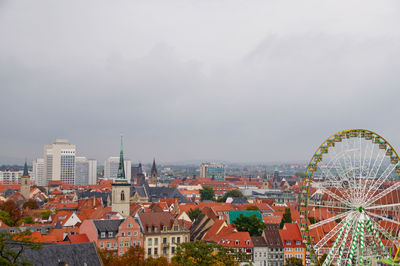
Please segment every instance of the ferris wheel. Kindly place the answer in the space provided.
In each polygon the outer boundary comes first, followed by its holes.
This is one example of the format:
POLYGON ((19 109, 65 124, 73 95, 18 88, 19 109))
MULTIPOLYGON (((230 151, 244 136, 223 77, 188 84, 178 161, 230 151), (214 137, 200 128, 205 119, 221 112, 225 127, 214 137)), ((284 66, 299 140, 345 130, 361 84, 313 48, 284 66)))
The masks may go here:
POLYGON ((395 255, 400 243, 399 239, 400 225, 400 168, 399 157, 391 145, 382 137, 372 131, 359 129, 351 129, 338 132, 326 140, 317 150, 313 156, 307 168, 300 195, 300 225, 303 241, 306 247, 306 264, 310 265, 376 265, 379 259, 388 259, 395 255))

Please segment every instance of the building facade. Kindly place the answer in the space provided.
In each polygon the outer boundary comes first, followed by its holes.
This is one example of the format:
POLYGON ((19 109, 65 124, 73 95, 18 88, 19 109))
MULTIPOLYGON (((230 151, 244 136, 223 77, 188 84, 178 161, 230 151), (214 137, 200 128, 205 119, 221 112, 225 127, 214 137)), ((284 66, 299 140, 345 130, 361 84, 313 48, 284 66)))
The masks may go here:
POLYGON ((88 175, 88 185, 92 185, 97 184, 97 160, 93 159, 88 159, 89 168, 88 175))
POLYGON ((44 146, 44 171, 45 185, 47 185, 49 181, 59 181, 71 184, 74 184, 75 180, 75 159, 76 149, 75 145, 69 144, 68 140, 64 139, 55 139, 52 144, 44 146))
POLYGON ((225 166, 224 164, 206 163, 202 163, 200 167, 200 177, 206 177, 211 178, 215 180, 225 180, 225 166))
POLYGON ((35 181, 35 184, 39 186, 45 186, 46 184, 44 176, 44 159, 42 158, 36 158, 38 159, 34 160, 32 165, 33 167, 33 177, 35 181))
POLYGON ((23 171, 19 170, 6 170, 4 171, 0 171, 0 182, 1 180, 2 184, 9 185, 20 184, 20 179, 23 173, 23 171))
POLYGON ((184 221, 173 217, 169 212, 154 212, 150 213, 139 213, 139 222, 143 230, 143 245, 145 253, 145 258, 152 257, 158 257, 163 256, 170 260, 175 255, 177 244, 190 241, 190 232, 185 227, 184 221))

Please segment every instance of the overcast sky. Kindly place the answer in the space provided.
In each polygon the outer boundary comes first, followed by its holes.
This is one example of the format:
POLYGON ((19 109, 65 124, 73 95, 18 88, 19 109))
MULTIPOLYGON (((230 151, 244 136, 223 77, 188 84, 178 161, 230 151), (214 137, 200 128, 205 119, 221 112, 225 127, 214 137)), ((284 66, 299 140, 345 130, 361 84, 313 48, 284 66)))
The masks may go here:
POLYGON ((381 134, 399 151, 400 147, 400 1, 300 1, 214 0, 70 1, 26 1, 0 0, 0 163, 20 162, 43 156, 43 146, 56 138, 66 138, 76 145, 78 155, 98 159, 101 164, 106 157, 118 155, 120 131, 125 133, 125 154, 134 162, 149 162, 154 157, 161 162, 196 160, 244 162, 308 161, 321 143, 337 131, 350 128, 366 128, 381 134))

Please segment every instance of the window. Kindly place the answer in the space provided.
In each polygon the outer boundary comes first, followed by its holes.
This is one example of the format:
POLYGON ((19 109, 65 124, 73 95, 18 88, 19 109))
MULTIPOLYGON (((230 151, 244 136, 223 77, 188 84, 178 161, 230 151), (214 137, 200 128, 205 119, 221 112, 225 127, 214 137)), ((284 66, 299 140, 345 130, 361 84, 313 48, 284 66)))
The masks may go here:
POLYGON ((136 230, 134 233, 134 236, 137 236, 138 234, 138 232, 136 230))
POLYGON ((122 250, 120 253, 120 256, 124 255, 123 254, 122 250))
POLYGON ((286 240, 285 243, 287 245, 291 245, 291 241, 290 240, 286 240))
POLYGON ((301 243, 301 241, 296 241, 296 245, 300 245, 301 243))
POLYGON ((292 248, 285 248, 286 253, 287 252, 291 252, 292 250, 292 248))
POLYGON ((186 238, 188 237, 185 237, 185 241, 186 243, 188 239, 186 238))
POLYGON ((175 252, 175 247, 171 247, 171 254, 174 254, 175 252))
POLYGON ((128 223, 127 227, 130 228, 132 228, 132 224, 130 223, 128 223))
POLYGON ((133 246, 136 246, 136 240, 133 240, 132 243, 133 246))
POLYGON ((110 242, 107 242, 107 248, 110 248, 110 242))
POLYGON ((137 245, 141 246, 140 245, 140 240, 137 240, 137 245))
POLYGON ((101 238, 105 238, 105 232, 101 232, 101 238))
POLYGON ((150 237, 148 240, 148 246, 151 246, 152 244, 152 239, 150 237))
POLYGON ((117 242, 114 242, 114 248, 117 248, 117 242))
POLYGON ((121 236, 124 237, 125 236, 125 232, 121 232, 121 236))
POLYGON ((154 227, 154 232, 158 232, 158 227, 154 227))
POLYGON ((104 242, 101 242, 100 245, 101 248, 104 248, 104 242))
POLYGON ((264 252, 264 257, 266 257, 266 252, 264 252))
POLYGON ((125 247, 129 247, 129 241, 125 241, 125 247))
POLYGON ((148 248, 148 255, 151 255, 151 248, 148 248))
POLYGON ((239 241, 237 240, 235 240, 235 245, 239 245, 239 241))
POLYGON ((154 248, 154 255, 158 255, 158 248, 154 248))
POLYGON ((177 237, 177 243, 180 243, 180 237, 177 237))
POLYGON ((154 245, 158 245, 158 238, 154 238, 154 245))
POLYGON ((120 242, 120 247, 123 247, 123 241, 120 242))
POLYGON ((172 237, 172 243, 175 243, 175 237, 172 237))
POLYGON ((174 231, 178 231, 178 226, 174 226, 174 231))
POLYGON ((108 232, 108 237, 113 237, 113 232, 108 232))
POLYGON ((167 231, 167 227, 165 226, 163 226, 163 231, 167 231))
POLYGON ((123 190, 121 192, 121 201, 125 201, 125 194, 123 190))
POLYGON ((147 230, 150 234, 152 231, 151 232, 151 227, 149 226, 148 225, 147 230))
POLYGON ((131 236, 131 232, 129 230, 128 235, 129 236, 131 236))
POLYGON ((163 253, 164 255, 167 254, 167 248, 165 246, 163 249, 163 253))
POLYGON ((165 236, 163 239, 163 244, 166 244, 167 242, 167 238, 165 236))

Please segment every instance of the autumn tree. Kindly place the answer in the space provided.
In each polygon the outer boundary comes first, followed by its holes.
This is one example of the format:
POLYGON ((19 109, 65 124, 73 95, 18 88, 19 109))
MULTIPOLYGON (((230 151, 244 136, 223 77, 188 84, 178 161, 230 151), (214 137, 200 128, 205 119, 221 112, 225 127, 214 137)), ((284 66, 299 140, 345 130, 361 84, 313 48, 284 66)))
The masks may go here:
POLYGON ((199 190, 201 199, 201 201, 207 200, 211 200, 211 201, 215 200, 215 192, 213 187, 209 186, 204 186, 203 189, 201 189, 199 190))
POLYGON ((190 209, 187 214, 188 214, 188 215, 191 220, 192 221, 193 221, 202 213, 200 209, 199 208, 195 208, 195 209, 190 208, 190 209))
POLYGON ((13 222, 9 225, 11 226, 15 225, 15 223, 21 219, 21 211, 18 205, 12 200, 8 200, 2 204, 1 209, 9 214, 9 216, 12 221, 13 222))
POLYGON ((233 221, 233 223, 238 231, 243 232, 249 232, 250 236, 260 236, 266 227, 265 223, 256 216, 255 214, 250 216, 244 216, 243 214, 239 214, 241 215, 233 221))
POLYGON ((23 209, 27 208, 32 209, 39 209, 39 206, 36 200, 32 199, 27 200, 29 201, 24 202, 23 207, 23 209))
POLYGON ((247 207, 246 210, 259 211, 260 209, 255 205, 251 205, 247 207))
POLYGON ((239 265, 239 261, 244 262, 248 262, 248 257, 244 253, 239 251, 235 249, 224 247, 215 243, 209 243, 202 241, 197 241, 193 242, 187 242, 179 244, 177 248, 176 253, 172 260, 173 265, 190 265, 188 266, 197 265, 203 266, 214 265, 218 265, 235 266, 239 265))
POLYGON ((285 264, 283 265, 286 266, 302 266, 303 264, 303 260, 298 258, 293 257, 288 259, 287 259, 285 264))

